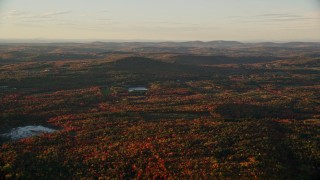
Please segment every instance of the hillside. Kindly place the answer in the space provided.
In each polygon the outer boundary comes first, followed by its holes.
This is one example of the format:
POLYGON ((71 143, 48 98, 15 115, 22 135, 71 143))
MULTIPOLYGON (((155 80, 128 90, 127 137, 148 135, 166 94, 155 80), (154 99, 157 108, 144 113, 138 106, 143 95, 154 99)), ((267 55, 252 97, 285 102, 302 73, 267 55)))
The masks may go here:
POLYGON ((320 78, 319 49, 317 43, 253 44, 234 42, 217 41, 213 42, 113 43, 96 42, 87 44, 75 43, 35 44, 2 44, 0 51, 0 179, 68 179, 72 177, 76 179, 266 179, 320 179, 320 78), (151 47, 143 51, 136 50, 144 47, 151 47))

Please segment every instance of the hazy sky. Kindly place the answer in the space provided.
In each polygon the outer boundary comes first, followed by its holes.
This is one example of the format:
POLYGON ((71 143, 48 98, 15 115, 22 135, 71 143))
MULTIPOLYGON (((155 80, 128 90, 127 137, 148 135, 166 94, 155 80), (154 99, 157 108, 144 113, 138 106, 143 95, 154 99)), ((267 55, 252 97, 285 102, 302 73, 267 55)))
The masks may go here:
POLYGON ((27 39, 39 38, 54 39, 83 39, 106 40, 203 40, 205 41, 219 40, 262 41, 320 41, 320 0, 315 0, 0 0, 0 39, 18 38, 27 39))

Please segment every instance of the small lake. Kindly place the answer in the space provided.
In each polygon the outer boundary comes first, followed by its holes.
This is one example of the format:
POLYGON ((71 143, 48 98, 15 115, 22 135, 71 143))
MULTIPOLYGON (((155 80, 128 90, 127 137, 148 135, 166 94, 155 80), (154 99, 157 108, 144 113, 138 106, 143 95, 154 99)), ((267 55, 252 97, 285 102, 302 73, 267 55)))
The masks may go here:
POLYGON ((130 92, 139 91, 148 91, 148 88, 144 87, 140 86, 142 87, 132 87, 128 88, 129 93, 130 92))
POLYGON ((36 136, 40 135, 44 133, 52 133, 56 131, 57 130, 53 129, 39 125, 40 126, 28 126, 13 128, 9 133, 1 134, 0 135, 0 136, 11 139, 12 140, 17 140, 30 137, 36 136))

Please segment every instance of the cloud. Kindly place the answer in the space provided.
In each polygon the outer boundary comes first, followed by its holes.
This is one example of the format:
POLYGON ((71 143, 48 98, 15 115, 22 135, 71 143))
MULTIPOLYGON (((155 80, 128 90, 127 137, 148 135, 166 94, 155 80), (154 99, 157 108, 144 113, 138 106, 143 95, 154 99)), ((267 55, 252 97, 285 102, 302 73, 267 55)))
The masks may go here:
POLYGON ((288 13, 276 13, 274 14, 270 13, 268 14, 260 14, 255 16, 260 17, 271 17, 276 18, 291 17, 301 17, 301 15, 294 14, 288 13))
POLYGON ((53 18, 57 16, 63 15, 71 13, 71 11, 61 11, 49 12, 38 14, 36 14, 24 11, 13 10, 4 14, 3 17, 5 19, 16 19, 21 20, 32 19, 36 20, 37 19, 48 19, 53 18))
POLYGON ((175 26, 182 27, 187 27, 198 26, 202 26, 202 28, 204 24, 198 23, 183 22, 171 21, 143 21, 145 22, 141 22, 138 24, 145 25, 152 25, 170 27, 177 27, 175 26))
POLYGON ((43 16, 51 17, 56 16, 67 14, 70 14, 71 13, 70 9, 69 11, 62 11, 48 12, 43 14, 43 16))
POLYGON ((292 14, 288 13, 285 13, 281 14, 261 14, 256 16, 259 17, 264 18, 260 20, 265 21, 271 21, 275 22, 278 21, 282 22, 287 21, 297 21, 304 20, 313 19, 315 18, 305 17, 304 15, 292 14))
POLYGON ((318 18, 310 16, 297 14, 289 13, 269 13, 265 14, 260 14, 249 16, 229 16, 228 18, 235 20, 233 21, 244 22, 286 22, 299 21, 314 20, 318 19, 318 18))
POLYGON ((112 19, 108 18, 100 18, 95 20, 99 21, 112 21, 112 19))
POLYGON ((26 18, 33 17, 33 15, 29 14, 30 13, 14 10, 12 10, 8 12, 3 15, 3 18, 7 19, 12 18, 26 18))
POLYGON ((99 12, 104 13, 109 13, 111 11, 109 10, 102 10, 99 12))

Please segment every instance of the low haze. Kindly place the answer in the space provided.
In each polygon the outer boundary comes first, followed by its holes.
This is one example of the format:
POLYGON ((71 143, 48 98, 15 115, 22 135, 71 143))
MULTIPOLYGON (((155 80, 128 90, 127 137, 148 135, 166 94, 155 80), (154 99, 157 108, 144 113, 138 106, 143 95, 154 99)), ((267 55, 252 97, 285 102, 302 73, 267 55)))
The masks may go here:
POLYGON ((65 39, 98 40, 139 40, 172 41, 201 40, 205 41, 216 40, 261 41, 320 41, 319 1, 315 0, 271 0, 267 1, 255 0, 217 0, 213 1, 205 0, 164 0, 160 1, 148 0, 98 0, 94 1, 76 0, 57 0, 53 1, 45 0, 0 0, 0 39, 65 39))

